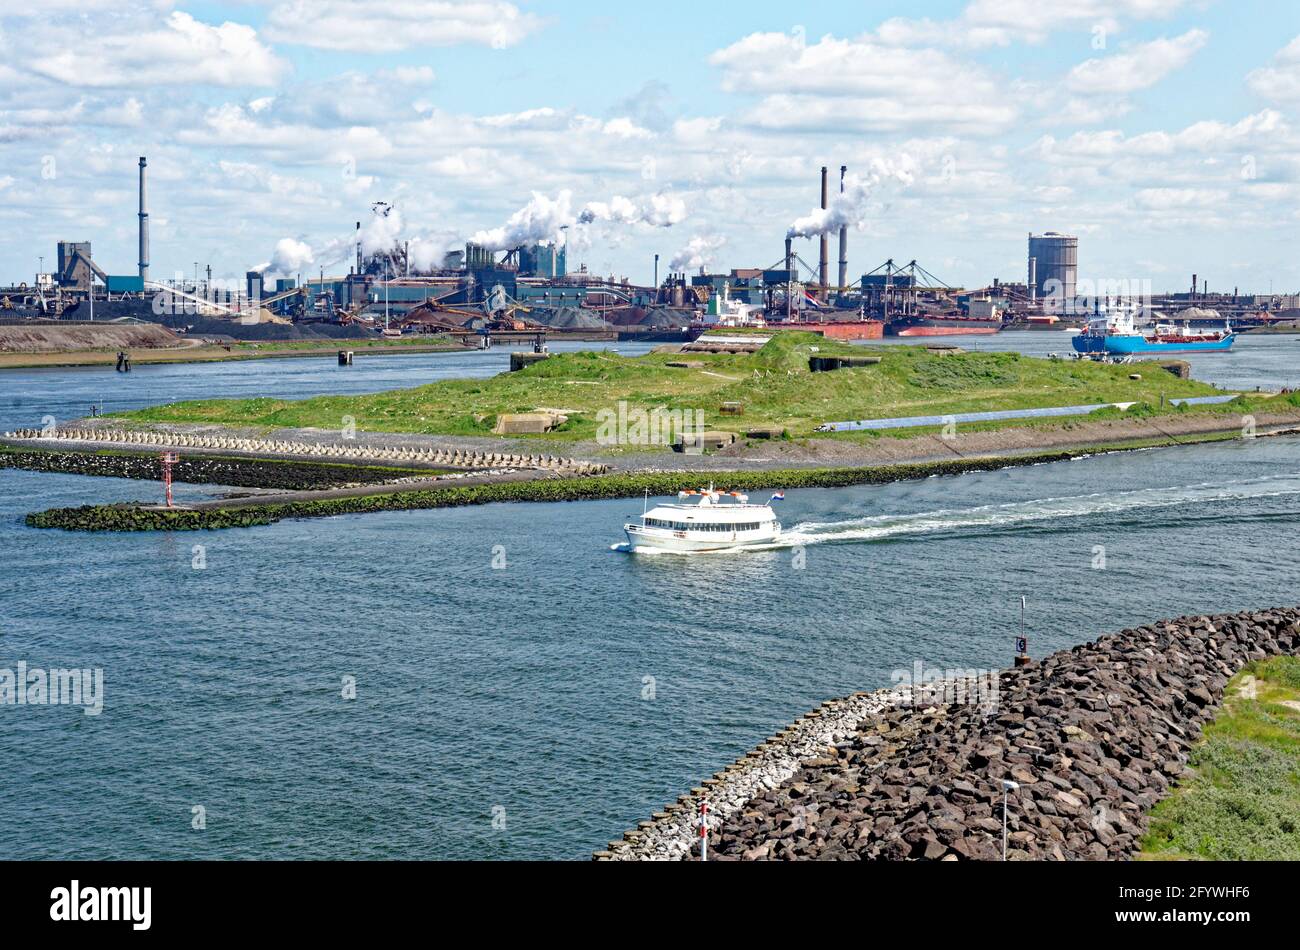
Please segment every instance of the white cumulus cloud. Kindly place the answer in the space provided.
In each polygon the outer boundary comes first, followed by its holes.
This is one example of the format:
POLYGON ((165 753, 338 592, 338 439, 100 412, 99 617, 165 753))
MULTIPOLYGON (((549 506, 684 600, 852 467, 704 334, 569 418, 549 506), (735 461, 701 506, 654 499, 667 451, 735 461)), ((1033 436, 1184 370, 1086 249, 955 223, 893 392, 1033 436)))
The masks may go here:
POLYGON ((848 127, 877 130, 891 130, 930 125, 994 132, 1009 126, 1018 115, 1012 98, 984 67, 955 58, 940 49, 909 48, 883 43, 870 35, 848 40, 829 35, 810 45, 799 35, 757 32, 711 55, 710 62, 723 69, 723 88, 730 92, 757 94, 765 97, 748 117, 757 126, 778 129, 831 129, 848 127))
POLYGON ((1208 33, 1199 29, 1194 29, 1174 38, 1162 38, 1135 46, 1120 53, 1088 60, 1074 67, 1067 78, 1068 88, 1081 93, 1124 94, 1153 86, 1175 71, 1185 66, 1198 51, 1204 47, 1209 37, 1208 33))
POLYGON ((1276 54, 1269 65, 1252 71, 1247 78, 1252 89, 1266 98, 1279 101, 1300 101, 1300 36, 1297 36, 1285 47, 1276 54))
POLYGON ((498 0, 290 0, 276 4, 269 13, 267 35, 276 42, 299 44, 323 49, 375 53, 426 47, 446 47, 472 43, 499 49, 514 46, 542 26, 539 17, 521 11, 515 4, 498 0))
POLYGON ((96 31, 79 38, 56 33, 48 44, 44 41, 26 65, 37 74, 69 85, 95 87, 136 87, 161 85, 202 84, 224 86, 263 86, 276 84, 288 71, 288 65, 260 40, 255 28, 229 21, 213 27, 179 10, 169 15, 162 28, 133 32, 96 31))

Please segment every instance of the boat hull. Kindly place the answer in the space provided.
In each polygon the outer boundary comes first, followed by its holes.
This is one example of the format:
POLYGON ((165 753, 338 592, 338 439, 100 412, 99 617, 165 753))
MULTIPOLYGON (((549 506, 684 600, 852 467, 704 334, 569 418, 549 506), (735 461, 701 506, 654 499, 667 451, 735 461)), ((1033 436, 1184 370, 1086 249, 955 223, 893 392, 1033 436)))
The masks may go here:
POLYGON ((633 551, 644 551, 649 550, 685 554, 735 550, 771 544, 780 538, 781 530, 737 533, 707 538, 693 537, 687 532, 673 532, 646 529, 638 525, 627 525, 624 530, 633 551))
POLYGON ((899 330, 895 335, 902 337, 949 336, 960 335, 993 335, 1000 332, 1000 328, 986 327, 973 327, 953 325, 946 325, 942 326, 922 326, 910 327, 899 330))
POLYGON ((1236 334, 1230 334, 1218 339, 1173 341, 1163 342, 1139 335, 1113 335, 1079 334, 1072 338, 1073 349, 1082 354, 1133 355, 1156 355, 1178 353, 1201 353, 1228 352, 1235 342, 1236 334))
POLYGON ((862 321, 849 321, 816 323, 812 322, 796 325, 798 329, 820 334, 828 339, 845 340, 875 340, 883 338, 885 326, 883 322, 876 320, 866 320, 862 321))
POLYGON ((1003 329, 1002 320, 951 316, 952 317, 928 317, 908 316, 891 321, 886 328, 886 334, 891 336, 908 337, 965 335, 990 335, 998 333, 1003 329))

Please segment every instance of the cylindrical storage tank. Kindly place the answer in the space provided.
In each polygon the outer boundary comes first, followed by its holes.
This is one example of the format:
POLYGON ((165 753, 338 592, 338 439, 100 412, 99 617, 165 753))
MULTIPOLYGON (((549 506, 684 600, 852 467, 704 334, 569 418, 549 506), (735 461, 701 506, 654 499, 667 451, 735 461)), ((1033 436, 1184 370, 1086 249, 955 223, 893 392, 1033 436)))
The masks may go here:
POLYGON ((1029 234, 1028 257, 1036 262, 1036 292, 1038 297, 1046 302, 1071 301, 1076 297, 1078 253, 1078 237, 1050 231, 1040 235, 1029 234))

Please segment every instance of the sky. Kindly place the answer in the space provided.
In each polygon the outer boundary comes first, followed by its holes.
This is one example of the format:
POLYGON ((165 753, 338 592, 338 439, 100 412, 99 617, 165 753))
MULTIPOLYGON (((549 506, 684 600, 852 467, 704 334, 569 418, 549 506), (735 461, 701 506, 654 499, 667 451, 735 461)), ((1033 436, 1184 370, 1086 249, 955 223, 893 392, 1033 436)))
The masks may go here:
POLYGON ((548 237, 570 242, 570 266, 648 283, 654 268, 716 271, 776 265, 791 231, 802 260, 816 264, 818 232, 849 224, 850 275, 913 259, 953 287, 1025 278, 1027 233, 1053 230, 1079 235, 1082 280, 1151 281, 1155 290, 1186 288, 1196 272, 1215 290, 1296 292, 1300 281, 1300 5, 1291 0, 969 0, 965 2, 659 2, 641 5, 575 0, 136 0, 0 1, 0 282, 30 281, 42 264, 52 270, 57 240, 91 240, 96 261, 110 274, 136 273, 136 160, 149 157, 152 277, 191 275, 196 264, 225 279, 264 267, 270 276, 345 272, 355 224, 362 221, 368 247, 408 241, 418 262, 474 239, 498 246, 548 237), (818 214, 821 166, 849 167, 847 194, 818 214))

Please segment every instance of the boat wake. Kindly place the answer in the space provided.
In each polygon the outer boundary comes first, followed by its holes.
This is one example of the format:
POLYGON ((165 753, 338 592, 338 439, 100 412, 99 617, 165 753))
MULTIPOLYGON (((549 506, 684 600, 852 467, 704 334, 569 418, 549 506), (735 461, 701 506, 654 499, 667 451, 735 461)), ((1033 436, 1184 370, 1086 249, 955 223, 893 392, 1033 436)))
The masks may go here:
MULTIPOLYGON (((1300 495, 1300 473, 1223 483, 1143 489, 1123 492, 1103 492, 1067 497, 1057 497, 963 509, 943 509, 909 514, 869 516, 833 522, 803 522, 788 528, 776 542, 744 547, 744 551, 770 551, 821 544, 869 542, 972 530, 991 530, 1131 512, 1192 507, 1203 516, 1207 504, 1300 495)), ((612 546, 612 550, 638 554, 653 553, 626 543, 612 546)), ((696 552, 692 555, 737 553, 733 551, 696 552)))
POLYGON ((1192 486, 1166 487, 1043 499, 955 510, 946 509, 905 515, 880 515, 829 523, 807 522, 796 525, 781 537, 780 547, 840 542, 870 541, 969 529, 991 529, 1145 510, 1172 509, 1193 506, 1199 510, 1209 503, 1300 495, 1300 473, 1219 484, 1206 483, 1192 486))

